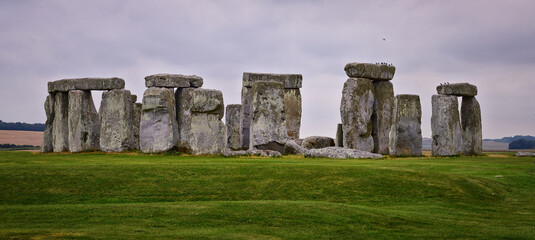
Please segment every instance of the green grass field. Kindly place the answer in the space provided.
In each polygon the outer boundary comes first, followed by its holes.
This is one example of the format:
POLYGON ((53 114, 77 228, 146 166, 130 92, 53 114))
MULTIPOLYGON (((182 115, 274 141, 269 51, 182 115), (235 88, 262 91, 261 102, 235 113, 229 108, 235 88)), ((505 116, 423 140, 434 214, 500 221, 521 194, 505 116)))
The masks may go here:
POLYGON ((210 238, 225 239, 416 239, 424 238, 499 239, 535 239, 535 176, 532 172, 534 158, 518 158, 506 153, 477 157, 435 158, 388 158, 380 160, 339 160, 284 157, 274 159, 256 158, 191 157, 172 155, 109 154, 97 153, 75 154, 38 154, 26 152, 0 152, 0 239, 198 239, 210 238))

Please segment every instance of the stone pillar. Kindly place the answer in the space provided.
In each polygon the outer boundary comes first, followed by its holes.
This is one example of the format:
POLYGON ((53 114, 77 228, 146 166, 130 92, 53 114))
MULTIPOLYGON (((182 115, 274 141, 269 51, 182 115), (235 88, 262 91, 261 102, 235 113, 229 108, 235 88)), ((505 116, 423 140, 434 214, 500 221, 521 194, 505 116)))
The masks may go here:
POLYGON ((241 108, 242 110, 241 104, 231 104, 226 106, 225 123, 226 121, 227 148, 234 150, 239 150, 243 147, 241 145, 240 128, 240 122, 241 108))
POLYGON ((286 117, 286 122, 287 132, 288 138, 293 139, 299 139, 300 131, 301 120, 302 108, 302 103, 301 96, 299 88, 293 88, 289 89, 284 89, 284 105, 286 117))
POLYGON ((122 89, 118 90, 114 90, 103 92, 100 110, 101 125, 100 134, 100 147, 102 151, 109 152, 120 152, 134 149, 134 143, 133 139, 134 137, 132 119, 132 112, 131 93, 127 90, 122 89))
MULTIPOLYGON (((373 107, 373 112, 371 120, 372 122, 372 134, 374 142, 374 152, 382 154, 389 154, 389 136, 392 123, 392 114, 394 103, 394 93, 393 84, 389 81, 373 81, 374 91, 375 95, 375 99, 373 107)), ((418 101, 419 104, 419 98, 418 101)))
MULTIPOLYGON (((132 111, 133 123, 134 144, 134 149, 139 150, 140 150, 140 126, 142 110, 142 103, 136 103, 137 99, 137 95, 131 95, 132 97, 132 105, 133 113, 132 111)), ((174 92, 173 94, 173 99, 174 97, 174 92)))
POLYGON ((394 100, 393 114, 391 128, 389 135, 389 154, 392 156, 421 156, 422 152, 421 116, 421 107, 419 95, 397 95, 394 100))
POLYGON ((45 130, 43 136, 43 142, 41 146, 41 152, 44 153, 48 152, 52 152, 54 151, 53 144, 53 132, 54 112, 54 108, 55 94, 51 93, 47 97, 44 104, 45 112, 47 118, 45 126, 45 130))
POLYGON ((240 119, 240 128, 241 144, 243 149, 248 149, 249 147, 250 133, 250 106, 251 108, 250 101, 251 97, 250 92, 250 88, 248 87, 242 87, 241 97, 242 109, 240 119))
POLYGON ((482 134, 481 115, 481 111, 479 103, 475 97, 463 97, 461 107, 461 121, 462 131, 463 153, 465 155, 476 155, 482 153, 482 134))
POLYGON ((372 83, 370 80, 361 78, 349 78, 344 85, 340 109, 343 128, 343 139, 344 147, 358 150, 371 152, 374 148, 374 143, 372 135, 372 125, 371 118, 373 110, 374 98, 374 88, 372 83))
POLYGON ((68 101, 68 92, 55 92, 54 109, 54 118, 52 130, 53 132, 52 136, 53 140, 53 151, 58 152, 69 151, 69 145, 68 138, 69 140, 68 117, 68 110, 69 106, 68 101))
POLYGON ((462 146, 461 132, 458 107, 458 101, 456 96, 444 95, 432 95, 432 117, 431 122, 433 143, 432 144, 432 156, 451 156, 460 154, 462 146))
POLYGON ((176 106, 174 92, 172 88, 149 87, 143 94, 143 100, 142 109, 139 126, 139 140, 140 150, 145 153, 157 153, 166 152, 173 149, 176 145, 178 137, 178 127, 176 119, 176 106))
POLYGON ((337 123, 337 128, 335 144, 336 147, 343 147, 343 126, 340 122, 338 125, 337 123))
POLYGON ((250 149, 273 150, 284 153, 284 145, 286 144, 287 138, 286 118, 284 104, 284 88, 282 83, 271 81, 258 81, 253 83, 251 90, 251 106, 250 111, 251 115, 250 132, 250 149))
POLYGON ((69 112, 68 117, 69 139, 69 148, 70 152, 77 152, 99 150, 100 148, 100 119, 92 98, 91 92, 87 90, 86 91, 78 90, 72 90, 68 92, 69 112))

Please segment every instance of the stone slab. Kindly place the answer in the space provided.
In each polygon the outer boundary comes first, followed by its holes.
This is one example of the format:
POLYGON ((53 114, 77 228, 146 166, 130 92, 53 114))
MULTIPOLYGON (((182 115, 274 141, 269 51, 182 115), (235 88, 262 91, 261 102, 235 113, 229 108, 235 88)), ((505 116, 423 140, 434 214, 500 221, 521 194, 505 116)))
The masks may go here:
POLYGON ((301 94, 299 89, 284 89, 284 109, 286 116, 286 125, 288 138, 293 139, 299 139, 301 122, 302 106, 302 101, 301 94))
POLYGON ((372 80, 389 80, 393 79, 395 72, 395 67, 390 65, 383 64, 363 63, 354 62, 352 63, 347 63, 344 69, 348 77, 353 78, 364 78, 372 80))
POLYGON ((338 147, 343 147, 343 126, 340 122, 339 124, 337 124, 336 138, 335 142, 335 146, 338 147))
POLYGON ((458 104, 458 100, 456 96, 442 95, 432 95, 432 116, 431 120, 432 134, 432 156, 451 156, 460 154, 462 150, 462 139, 458 104))
POLYGON ((125 81, 120 78, 76 78, 72 79, 64 79, 51 82, 48 82, 48 93, 57 92, 67 92, 71 90, 105 90, 124 89, 125 85, 125 81))
POLYGON ((251 104, 251 89, 248 87, 242 87, 241 96, 241 101, 242 109, 240 117, 240 132, 242 148, 245 149, 249 149, 250 137, 250 114, 251 104))
POLYGON ((68 117, 68 111, 69 107, 68 100, 68 92, 55 92, 54 109, 54 118, 52 130, 53 132, 52 136, 53 138, 53 152, 60 152, 69 151, 69 145, 68 138, 69 140, 68 117))
POLYGON ((68 92, 69 102, 68 126, 69 130, 69 148, 70 152, 96 151, 100 149, 100 118, 93 101, 92 96, 90 91, 72 90, 68 92))
POLYGON ((465 96, 476 96, 477 94, 477 87, 468 83, 457 83, 453 84, 445 84, 437 86, 437 93, 443 95, 465 96))
POLYGON ((384 158, 381 154, 370 153, 370 152, 338 147, 326 147, 328 148, 315 149, 311 149, 306 152, 305 157, 327 158, 342 159, 348 159, 369 158, 375 158, 373 159, 384 158))
POLYGON ((240 131, 240 121, 241 109, 241 104, 231 104, 226 106, 225 123, 226 121, 227 148, 234 150, 238 150, 242 149, 240 131))
POLYGON ((176 108, 175 97, 173 89, 167 88, 150 87, 143 93, 143 101, 139 127, 139 140, 140 150, 145 153, 160 153, 172 150, 176 145, 178 138, 178 124, 176 118, 176 108))
POLYGON ((130 95, 131 95, 130 91, 122 89, 120 90, 114 90, 103 92, 102 97, 101 105, 99 110, 99 114, 101 119, 100 140, 100 147, 103 152, 121 152, 135 149, 133 140, 134 138, 132 118, 132 104, 130 95))
POLYGON ((382 154, 389 154, 389 137, 392 121, 392 113, 394 106, 394 93, 393 84, 389 81, 373 81, 375 97, 373 108, 373 112, 371 120, 372 122, 372 134, 374 142, 374 152, 382 154))
POLYGON ((389 154, 392 156, 422 156, 422 144, 421 121, 421 115, 422 115, 420 99, 418 95, 408 95, 404 94, 402 95, 397 95, 394 100, 394 104, 391 128, 389 135, 389 154))
POLYGON ((463 153, 465 155, 477 155, 482 153, 482 143, 483 145, 482 136, 481 111, 479 103, 475 97, 463 97, 461 107, 461 123, 462 131, 463 153))
POLYGON ((335 142, 333 138, 329 137, 321 136, 311 136, 306 138, 305 138, 302 143, 302 147, 309 149, 316 149, 335 146, 335 142))
POLYGON ((343 89, 340 110, 343 127, 343 138, 344 146, 342 147, 371 152, 374 148, 374 143, 372 135, 372 126, 371 117, 373 112, 374 96, 374 88, 372 83, 370 80, 362 78, 349 78, 345 83, 343 89))
POLYGON ((53 146, 53 133, 54 111, 54 104, 55 98, 54 94, 49 94, 46 98, 44 105, 46 117, 47 117, 45 125, 45 130, 43 134, 43 143, 42 143, 40 151, 43 153, 52 152, 54 151, 53 146))
POLYGON ((273 81, 278 82, 283 84, 284 88, 289 89, 294 89, 302 87, 302 74, 286 74, 264 73, 257 73, 243 72, 243 87, 252 87, 254 82, 263 81, 273 81))
POLYGON ((203 83, 203 78, 195 75, 170 74, 164 74, 160 74, 150 75, 145 77, 145 84, 147 88, 152 87, 180 88, 185 88, 189 87, 198 88, 202 87, 203 83))

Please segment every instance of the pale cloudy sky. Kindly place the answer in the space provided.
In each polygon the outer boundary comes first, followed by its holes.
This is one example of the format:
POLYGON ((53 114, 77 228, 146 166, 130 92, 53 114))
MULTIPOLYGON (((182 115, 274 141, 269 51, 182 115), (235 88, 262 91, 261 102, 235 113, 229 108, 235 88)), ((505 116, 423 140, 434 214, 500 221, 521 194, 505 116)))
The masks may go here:
MULTIPOLYGON (((144 77, 156 73, 194 74, 204 78, 204 88, 222 89, 226 104, 240 103, 242 72, 299 73, 303 75, 303 117, 301 131, 301 137, 316 135, 335 136, 336 125, 340 120, 339 108, 343 84, 347 78, 343 69, 347 62, 389 62, 398 67, 393 82, 396 94, 419 94, 423 110, 422 129, 424 137, 431 137, 431 96, 436 93, 435 87, 443 82, 468 82, 478 86, 483 122, 483 138, 494 138, 519 134, 535 135, 535 105, 532 94, 535 89, 535 1, 471 0, 435 1, 428 0, 368 1, 306 0, 294 1, 274 0, 270 1, 224 0, 160 1, 93 0, 89 1, 17 0, 0 0, 0 121, 45 122, 43 103, 47 93, 47 82, 64 78, 91 77, 120 77, 126 80, 126 87, 141 99, 144 89, 144 77)), ((97 108, 101 97, 95 97, 97 108)))

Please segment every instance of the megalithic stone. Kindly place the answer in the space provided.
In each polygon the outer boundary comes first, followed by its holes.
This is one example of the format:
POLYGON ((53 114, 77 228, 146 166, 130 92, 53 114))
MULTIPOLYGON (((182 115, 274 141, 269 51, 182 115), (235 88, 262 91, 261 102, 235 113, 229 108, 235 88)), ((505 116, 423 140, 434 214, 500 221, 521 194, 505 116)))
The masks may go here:
POLYGON ((394 100, 393 116, 392 120, 391 129, 389 135, 389 154, 392 156, 421 156, 422 152, 421 116, 421 107, 419 95, 397 95, 394 100))
POLYGON ((69 149, 68 134, 69 136, 68 121, 68 110, 69 106, 68 101, 68 92, 55 92, 54 109, 54 120, 52 129, 53 133, 52 135, 53 139, 53 146, 54 152, 59 152, 68 151, 69 149))
POLYGON ((284 105, 286 117, 286 122, 287 132, 288 138, 293 139, 299 139, 300 129, 301 123, 302 103, 300 91, 297 87, 293 89, 284 89, 284 105))
POLYGON ((251 106, 250 111, 251 115, 250 132, 250 149, 274 150, 284 154, 284 146, 287 140, 286 117, 284 109, 284 88, 282 83, 271 81, 258 81, 253 83, 251 90, 251 106))
POLYGON ((140 148, 143 153, 157 153, 166 152, 174 148, 176 145, 178 137, 178 126, 176 118, 176 106, 173 88, 165 88, 151 87, 144 91, 141 117, 140 122, 140 131, 139 135, 140 139, 140 148))
POLYGON ((432 156, 451 156, 460 154, 462 147, 462 139, 461 132, 457 97, 448 95, 432 95, 432 116, 431 120, 432 134, 432 156))
POLYGON ((240 132, 242 148, 244 149, 248 149, 250 144, 249 145, 250 135, 250 111, 251 107, 250 103, 251 97, 251 89, 247 87, 242 87, 241 97, 242 109, 240 119, 240 132))
POLYGON ((131 93, 127 90, 122 89, 120 90, 114 90, 103 92, 100 110, 101 125, 100 134, 100 146, 102 151, 109 152, 120 152, 134 149, 132 115, 131 93))
POLYGON ((392 123, 392 114, 394 103, 394 93, 393 84, 389 81, 373 81, 375 97, 373 108, 373 112, 371 120, 373 129, 372 132, 374 143, 374 152, 382 154, 389 154, 389 136, 392 123))
POLYGON ((338 125, 337 123, 337 128, 335 144, 336 147, 343 147, 343 126, 340 122, 338 125))
POLYGON ((69 113, 68 117, 69 139, 69 148, 70 152, 78 152, 96 150, 100 150, 100 119, 92 98, 91 91, 73 90, 68 92, 69 102, 69 113))
POLYGON ((240 130, 240 122, 241 108, 242 110, 241 104, 231 104, 226 106, 226 112, 225 116, 226 124, 227 144, 227 148, 234 150, 240 150, 242 147, 241 143, 240 130))
POLYGON ((374 143, 372 135, 372 126, 371 117, 373 112, 374 96, 374 88, 372 83, 370 80, 361 78, 349 78, 344 85, 340 109, 343 128, 343 137, 344 147, 358 150, 371 152, 374 148, 374 143))
POLYGON ((55 94, 49 94, 46 99, 44 105, 46 115, 47 119, 45 125, 45 130, 43 136, 43 142, 41 146, 41 152, 45 153, 48 152, 52 152, 54 151, 53 146, 53 132, 54 112, 54 108, 55 94))
POLYGON ((134 144, 134 149, 139 150, 140 148, 140 126, 142 110, 142 103, 139 103, 133 102, 133 110, 132 114, 133 120, 133 124, 134 144))
POLYGON ((482 132, 481 115, 481 111, 479 103, 475 97, 463 97, 461 107, 461 122, 462 130, 463 150, 463 154, 468 155, 476 155, 482 153, 482 132))

